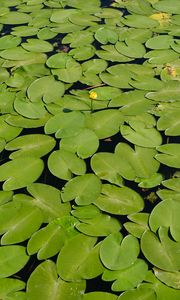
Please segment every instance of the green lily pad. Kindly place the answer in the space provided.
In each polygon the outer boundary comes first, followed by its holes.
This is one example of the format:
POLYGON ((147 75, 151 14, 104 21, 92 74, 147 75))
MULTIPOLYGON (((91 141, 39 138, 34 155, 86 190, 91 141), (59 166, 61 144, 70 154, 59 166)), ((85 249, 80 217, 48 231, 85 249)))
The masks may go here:
MULTIPOLYGON (((10 125, 6 123, 6 115, 1 115, 0 118, 0 137, 6 141, 9 141, 15 138, 21 133, 22 129, 21 127, 15 127, 10 125)), ((2 140, 2 145, 4 145, 4 143, 2 140)))
POLYGON ((115 134, 119 131, 119 128, 122 123, 123 123, 123 119, 122 115, 119 111, 114 109, 110 110, 108 109, 103 110, 98 112, 95 112, 87 116, 87 124, 88 128, 94 131, 100 140, 101 139, 106 138, 115 134))
POLYGON ((146 47, 147 47, 151 49, 169 49, 171 45, 172 41, 173 43, 173 38, 171 36, 167 35, 157 35, 159 36, 155 36, 147 40, 146 45, 145 43, 146 47))
POLYGON ((32 235, 28 242, 27 249, 28 254, 31 255, 35 254, 37 251, 37 256, 38 260, 47 259, 55 255, 60 251, 63 246, 65 242, 66 238, 65 234, 63 230, 59 225, 51 223, 37 231, 32 235))
POLYGON ((22 281, 18 279, 10 278, 1 278, 0 281, 0 296, 3 300, 4 299, 7 297, 15 296, 17 292, 24 289, 25 285, 26 284, 22 281))
POLYGON ((21 100, 20 98, 16 98, 14 102, 14 107, 16 112, 24 117, 32 119, 39 119, 45 116, 46 112, 46 110, 43 103, 41 102, 35 102, 33 103, 26 99, 21 100))
POLYGON ((110 102, 109 107, 120 107, 120 110, 123 114, 128 115, 135 115, 143 113, 149 110, 153 107, 153 102, 148 100, 145 96, 145 92, 144 91, 135 90, 131 91, 125 92, 120 95, 116 96, 118 97, 113 97, 111 101, 110 102))
POLYGON ((32 52, 49 52, 53 51, 53 47, 49 42, 37 39, 27 39, 25 43, 21 43, 21 45, 24 49, 29 51, 32 52))
POLYGON ((55 145, 55 141, 52 137, 41 134, 29 134, 31 135, 27 135, 21 136, 6 144, 6 150, 12 151, 13 150, 19 150, 10 154, 9 158, 12 159, 18 158, 24 156, 29 156, 40 157, 45 155, 51 151, 54 147, 55 145))
POLYGON ((70 207, 69 203, 63 203, 62 204, 60 191, 54 187, 46 184, 38 183, 34 183, 27 186, 27 190, 33 198, 31 200, 33 201, 34 205, 38 207, 42 212, 44 218, 43 221, 44 223, 48 223, 55 219, 55 218, 62 217, 69 215, 70 207), (50 193, 51 197, 48 197, 50 193))
POLYGON ((80 133, 80 132, 83 128, 85 125, 85 118, 84 114, 78 111, 73 111, 71 112, 61 112, 49 119, 45 126, 45 133, 47 134, 51 134, 56 132, 56 137, 59 138, 66 138, 75 136, 80 133))
POLYGON ((63 150, 67 150, 73 153, 77 153, 78 156, 83 159, 87 158, 91 156, 95 153, 99 146, 99 140, 96 134, 92 130, 85 128, 77 131, 80 132, 76 135, 68 137, 62 138, 60 142, 60 148, 63 150))
MULTIPOLYGON (((112 233, 114 232, 118 232, 121 228, 122 227, 120 221, 115 218, 105 214, 100 213, 100 211, 97 212, 99 213, 93 211, 93 214, 95 214, 95 216, 91 216, 85 217, 80 218, 81 223, 78 223, 76 226, 77 230, 81 232, 85 235, 99 237, 107 236, 112 233)), ((84 211, 82 211, 83 216, 84 215, 84 211)), ((86 215, 87 216, 87 212, 86 215)))
POLYGON ((64 93, 64 85, 62 82, 55 80, 53 76, 46 76, 39 78, 32 82, 27 91, 28 96, 32 102, 37 102, 43 99, 44 102, 47 103, 56 102, 64 93), (51 88, 51 89, 49 88, 50 86, 51 88))
POLYGON ((6 121, 8 125, 9 124, 15 127, 17 127, 21 126, 23 128, 36 128, 41 127, 45 125, 47 121, 51 116, 49 113, 46 113, 42 118, 36 119, 29 119, 24 117, 20 115, 9 115, 6 117, 6 121))
POLYGON ((103 211, 107 212, 111 214, 124 215, 137 212, 143 209, 144 204, 143 200, 140 195, 131 189, 127 187, 117 187, 109 184, 105 184, 102 186, 102 190, 100 195, 94 202, 95 205, 103 211))
POLYGON ((89 31, 78 31, 76 32, 67 34, 62 40, 62 44, 70 44, 71 49, 72 48, 75 48, 81 46, 86 46, 92 44, 92 43, 94 40, 93 33, 89 31))
POLYGON ((55 176, 62 179, 67 180, 71 179, 72 178, 72 174, 81 175, 85 174, 86 170, 86 165, 84 161, 76 156, 75 154, 68 151, 62 150, 59 150, 52 152, 48 159, 48 167, 51 173, 55 176))
POLYGON ((95 154, 94 154, 92 158, 91 159, 91 167, 92 169, 99 178, 106 180, 117 185, 121 186, 123 185, 123 181, 121 175, 120 176, 119 165, 117 164, 117 160, 114 154, 113 153, 99 152, 95 154))
POLYGON ((136 58, 140 58, 144 56, 146 52, 145 48, 140 42, 126 38, 125 41, 126 42, 118 42, 115 44, 115 48, 116 48, 118 52, 129 57, 136 58))
POLYGON ((43 161, 37 158, 31 157, 27 157, 25 158, 18 158, 14 160, 6 162, 0 166, 0 181, 6 181, 3 185, 3 190, 8 191, 21 188, 24 187, 38 179, 42 172, 44 167, 43 162, 43 161))
POLYGON ((135 14, 131 15, 128 15, 124 17, 125 18, 121 20, 123 24, 127 25, 126 26, 138 28, 143 28, 147 29, 148 28, 152 28, 158 26, 158 22, 157 21, 150 18, 151 17, 135 14))
POLYGON ((24 24, 29 23, 31 20, 31 16, 28 14, 16 11, 11 11, 7 13, 2 16, 0 16, 0 23, 9 25, 13 25, 24 24))
POLYGON ((22 269, 25 266, 29 259, 29 257, 26 253, 26 248, 22 246, 16 245, 12 245, 8 246, 1 246, 0 249, 0 262, 1 260, 0 267, 0 278, 3 278, 8 277, 16 273, 22 269))
POLYGON ((141 238, 141 248, 146 258, 155 266, 163 270, 168 271, 178 271, 180 267, 180 259, 178 253, 179 246, 180 242, 176 242, 169 238, 168 233, 168 228, 162 227, 160 227, 158 231, 159 237, 155 234, 149 230, 145 231, 141 238))
POLYGON ((123 236, 118 232, 114 232, 107 237, 103 240, 100 249, 100 257, 105 267, 111 270, 119 270, 127 268, 131 266, 136 260, 139 253, 139 246, 138 239, 130 235, 127 235, 123 240, 123 236))
POLYGON ((170 80, 172 81, 168 81, 163 88, 159 90, 154 92, 150 92, 146 94, 146 97, 152 100, 157 101, 169 102, 174 101, 179 101, 179 97, 180 83, 176 81, 170 80))
POLYGON ((96 50, 95 54, 100 58, 106 60, 113 62, 128 62, 134 59, 128 57, 124 55, 119 53, 116 49, 114 45, 105 45, 100 47, 104 50, 96 50))
POLYGON ((60 300, 66 299, 67 300, 78 300, 84 292, 85 288, 85 281, 73 282, 68 282, 64 281, 60 278, 59 278, 56 270, 56 266, 54 262, 50 260, 46 260, 36 267, 36 268, 31 274, 28 280, 27 287, 27 295, 30 299, 35 300, 39 298, 46 300, 52 299, 55 297, 60 300))
POLYGON ((96 31, 95 35, 95 39, 102 44, 106 44, 108 43, 115 44, 118 40, 118 33, 112 29, 107 27, 101 27, 96 31))
POLYGON ((61 195, 64 202, 70 201, 74 199, 75 199, 75 202, 79 205, 88 205, 95 201, 98 197, 100 195, 101 187, 101 182, 98 177, 93 174, 84 174, 86 175, 78 176, 72 179, 63 187, 61 195))
POLYGON ((79 61, 82 61, 87 60, 94 56, 95 52, 95 48, 93 46, 89 45, 90 46, 86 45, 88 46, 81 46, 73 49, 69 51, 69 55, 70 55, 75 59, 79 61))
POLYGON ((18 203, 14 203, 14 201, 11 201, 3 205, 1 205, 0 210, 1 220, 0 231, 3 235, 1 238, 1 245, 5 245, 19 243, 24 241, 30 237, 36 230, 38 230, 42 223, 42 216, 41 211, 37 208, 33 206, 31 202, 29 203, 25 201, 18 205, 18 203))
POLYGON ((0 50, 2 50, 16 47, 17 46, 21 43, 21 38, 12 36, 13 35, 6 35, 0 38, 0 50))
POLYGON ((161 11, 169 13, 178 14, 180 14, 180 4, 178 0, 175 0, 172 6, 172 3, 167 0, 161 0, 160 2, 156 3, 153 4, 153 7, 158 10, 161 11))
POLYGON ((148 229, 148 224, 149 214, 147 213, 142 213, 144 212, 140 213, 136 213, 129 215, 128 214, 128 219, 132 221, 124 223, 124 226, 129 233, 138 238, 140 238, 145 231, 146 230, 148 229))
POLYGON ((132 143, 137 145, 139 146, 146 147, 150 148, 155 147, 161 144, 162 142, 162 138, 159 132, 154 128, 146 128, 142 122, 134 121, 130 121, 129 124, 130 126, 125 125, 121 125, 120 130, 123 137, 132 143))
POLYGON ((158 130, 164 130, 166 135, 171 136, 179 136, 180 134, 180 123, 179 116, 180 110, 175 110, 173 111, 167 111, 158 119, 157 126, 158 130))
POLYGON ((144 55, 144 58, 149 58, 149 63, 156 64, 163 64, 174 61, 179 57, 178 53, 170 49, 159 49, 157 50, 152 50, 148 52, 144 55))
POLYGON ((176 271, 174 272, 170 272, 164 271, 160 269, 156 268, 153 268, 155 276, 162 282, 168 286, 169 286, 175 289, 180 289, 179 280, 180 282, 180 272, 176 271))
POLYGON ((178 168, 180 167, 180 152, 178 151, 180 147, 180 145, 175 143, 171 143, 169 144, 165 144, 158 147, 157 148, 158 151, 162 153, 158 154, 156 154, 155 157, 161 163, 171 167, 178 168))
POLYGON ((84 294, 82 299, 85 300, 97 300, 95 299, 102 300, 117 300, 117 296, 111 293, 104 292, 100 292, 96 291, 98 292, 91 292, 84 294))
POLYGON ((102 279, 105 281, 114 281, 111 287, 113 292, 114 291, 120 291, 129 290, 135 287, 139 284, 144 280, 148 270, 148 267, 145 261, 140 259, 137 259, 132 265, 127 268, 120 270, 114 271, 106 269, 102 275, 102 279))
POLYGON ((94 237, 90 237, 82 234, 78 234, 75 236, 66 242, 66 243, 59 254, 57 260, 57 270, 62 279, 68 281, 76 281, 81 279, 80 271, 81 265, 82 267, 85 263, 86 265, 86 260, 91 252, 92 251, 97 239, 94 237))
POLYGON ((168 200, 164 200, 156 205, 152 211, 150 215, 149 222, 150 227, 153 232, 157 231, 159 227, 164 226, 171 229, 170 230, 171 234, 175 241, 180 241, 180 229, 178 226, 178 221, 180 210, 180 204, 178 201, 168 200))
POLYGON ((135 300, 143 300, 141 299, 150 300, 157 300, 157 297, 155 292, 151 286, 146 286, 140 285, 136 288, 138 289, 134 289, 127 291, 126 291, 119 296, 118 300, 130 300, 128 299, 135 300))

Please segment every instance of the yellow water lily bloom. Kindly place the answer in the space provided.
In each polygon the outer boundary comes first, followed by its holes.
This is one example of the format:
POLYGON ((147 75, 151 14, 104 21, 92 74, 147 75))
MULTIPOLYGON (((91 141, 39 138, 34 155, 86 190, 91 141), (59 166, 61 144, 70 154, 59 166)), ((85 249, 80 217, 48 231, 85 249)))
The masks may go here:
POLYGON ((175 68, 170 66, 166 66, 165 69, 167 72, 167 74, 173 76, 171 77, 176 77, 177 75, 176 69, 175 68))
POLYGON ((97 99, 97 93, 93 91, 89 93, 89 97, 94 100, 97 99))
POLYGON ((149 17, 152 19, 157 21, 162 25, 164 23, 168 23, 170 21, 171 15, 167 13, 162 12, 158 12, 158 13, 153 14, 149 17))

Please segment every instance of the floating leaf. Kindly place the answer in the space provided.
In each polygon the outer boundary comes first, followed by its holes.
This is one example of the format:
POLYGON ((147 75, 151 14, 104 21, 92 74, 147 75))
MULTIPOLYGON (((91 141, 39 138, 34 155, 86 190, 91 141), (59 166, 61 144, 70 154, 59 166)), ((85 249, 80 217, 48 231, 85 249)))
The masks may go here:
POLYGON ((0 296, 3 300, 8 298, 12 296, 13 297, 15 297, 17 291, 24 289, 25 285, 26 284, 22 281, 18 279, 10 278, 1 278, 0 281, 0 296))
POLYGON ((80 132, 85 125, 85 118, 84 114, 78 111, 68 112, 63 112, 63 111, 50 118, 48 121, 45 126, 45 133, 47 134, 51 134, 56 132, 56 137, 59 138, 66 138, 75 136, 80 133, 80 132))
MULTIPOLYGON (((0 137, 5 140, 8 141, 9 141, 15 138, 21 133, 22 129, 23 128, 17 127, 12 126, 8 124, 7 124, 5 120, 6 120, 6 115, 1 115, 0 118, 0 137)), ((2 147, 4 146, 4 142, 2 139, 2 147)))
POLYGON ((96 242, 96 238, 87 236, 82 234, 77 234, 76 236, 66 242, 66 243, 59 254, 57 260, 57 267, 58 273, 63 280, 70 281, 77 281, 81 279, 81 276, 79 272, 81 267, 85 264, 86 264, 86 260, 91 252, 96 242))
POLYGON ((95 154, 94 154, 92 158, 91 159, 91 167, 92 169, 99 178, 106 180, 110 182, 121 186, 122 184, 123 186, 122 178, 120 174, 121 173, 119 169, 119 164, 117 164, 117 160, 114 154, 110 153, 103 152, 99 152, 95 154))
POLYGON ((32 82, 27 91, 28 95, 28 96, 32 102, 36 102, 42 100, 42 99, 47 103, 56 102, 64 93, 64 84, 61 82, 55 80, 53 76, 45 76, 40 78, 39 78, 32 82))
POLYGON ((78 176, 72 179, 64 186, 61 194, 62 196, 62 200, 65 202, 75 199, 75 202, 79 205, 88 205, 95 201, 98 197, 100 195, 101 187, 101 182, 98 177, 97 177, 93 174, 84 174, 86 175, 78 176))
POLYGON ((122 215, 126 215, 128 214, 137 212, 143 209, 144 204, 143 200, 140 195, 131 189, 127 187, 117 187, 109 184, 105 184, 102 186, 102 190, 100 195, 94 202, 94 204, 98 206, 102 211, 105 211, 112 214, 122 215))
POLYGON ((159 49, 161 50, 152 50, 148 52, 144 55, 144 58, 149 58, 149 63, 156 64, 162 64, 174 61, 174 60, 178 59, 179 55, 175 51, 168 49, 167 50, 161 49, 163 50, 159 49))
POLYGON ((28 242, 27 249, 29 255, 35 254, 37 251, 37 257, 39 260, 46 259, 55 255, 59 252, 64 244, 66 239, 65 234, 63 230, 59 225, 50 223, 52 224, 49 224, 45 227, 40 229, 40 230, 35 232, 31 237, 28 242))
POLYGON ((146 52, 145 48, 140 42, 133 40, 127 38, 126 40, 125 38, 125 42, 118 42, 115 44, 115 48, 116 48, 118 52, 129 57, 138 58, 140 58, 144 56, 146 52))
POLYGON ((145 231, 147 228, 148 230, 148 224, 149 214, 147 213, 143 213, 144 212, 140 213, 136 213, 129 215, 128 214, 128 219, 132 221, 124 223, 124 226, 127 231, 134 236, 138 238, 140 238, 145 231))
POLYGON ((165 130, 165 134, 169 136, 179 136, 180 134, 180 123, 179 116, 180 110, 176 110, 174 111, 167 111, 158 119, 157 126, 158 130, 165 130))
POLYGON ((18 202, 16 203, 11 201, 1 206, 0 209, 1 220, 0 231, 3 235, 1 239, 1 244, 4 245, 18 243, 22 242, 29 238, 36 230, 38 230, 42 222, 42 215, 40 210, 32 205, 33 204, 24 201, 19 206, 18 202))
POLYGON ((95 39, 102 44, 105 44, 110 43, 114 44, 116 43, 118 39, 118 35, 117 32, 110 28, 106 27, 101 27, 96 31, 95 35, 95 39))
POLYGON ((22 47, 27 50, 33 52, 49 52, 53 51, 53 47, 49 42, 40 40, 38 39, 27 39, 26 42, 21 44, 22 47))
POLYGON ((180 4, 178 0, 175 0, 172 6, 172 3, 167 0, 161 0, 160 2, 156 3, 153 4, 153 7, 158 10, 161 11, 169 13, 178 14, 180 14, 180 4))
POLYGON ((0 38, 0 50, 2 50, 16 47, 17 46, 21 43, 21 38, 12 36, 13 35, 6 35, 0 38))
POLYGON ((100 214, 93 216, 95 217, 84 218, 82 215, 82 220, 80 217, 80 219, 82 223, 77 224, 76 227, 78 230, 79 231, 86 235, 99 237, 102 236, 106 236, 112 233, 113 232, 117 232, 121 229, 121 225, 119 221, 111 216, 100 213, 100 214))
POLYGON ((98 111, 100 112, 95 112, 87 116, 87 124, 88 128, 94 131, 99 138, 100 139, 106 138, 113 135, 117 133, 121 124, 123 123, 123 119, 122 115, 119 111, 114 109, 110 110, 106 109, 108 110, 98 111))
POLYGON ((1 246, 0 249, 0 278, 3 278, 8 277, 16 273, 22 269, 28 261, 29 260, 29 256, 26 253, 26 248, 22 246, 16 245, 11 245, 9 246, 1 246))
POLYGON ((180 267, 180 259, 178 253, 179 245, 180 243, 174 241, 169 238, 168 233, 168 229, 164 227, 160 227, 158 231, 159 235, 159 240, 158 237, 154 233, 149 230, 145 231, 146 232, 142 235, 141 242, 141 248, 146 258, 155 266, 163 270, 168 271, 178 271, 180 267))
POLYGON ((37 102, 33 103, 28 100, 29 99, 23 100, 19 99, 21 98, 16 98, 14 102, 14 107, 17 113, 23 116, 32 119, 37 119, 41 118, 46 114, 46 110, 43 103, 41 102, 37 102))
POLYGON ((173 38, 171 36, 167 35, 157 35, 159 36, 155 36, 147 40, 146 45, 145 43, 146 47, 147 47, 151 49, 166 49, 170 48, 171 43, 173 42, 173 38))
POLYGON ((85 300, 97 300, 95 299, 102 300, 117 300, 117 296, 111 293, 103 292, 92 292, 84 294, 82 299, 85 300))
POLYGON ((67 300, 78 300, 84 292, 85 288, 85 281, 73 282, 68 282, 64 281, 58 277, 55 263, 50 260, 46 260, 39 265, 31 274, 28 280, 27 285, 27 297, 33 300, 36 300, 37 298, 47 300, 52 299, 55 297, 60 300, 66 299, 67 300))
POLYGON ((11 161, 9 161, 0 166, 0 181, 6 181, 3 185, 3 189, 6 191, 17 189, 24 187, 38 179, 42 172, 44 167, 43 162, 41 159, 33 157, 27 157, 23 158, 18 158, 11 161))
POLYGON ((10 25, 24 24, 29 22, 31 20, 31 16, 28 14, 21 12, 15 11, 11 11, 7 13, 2 16, 0 16, 0 23, 10 25))
POLYGON ((6 150, 12 151, 13 150, 19 150, 10 154, 9 158, 12 159, 24 156, 31 156, 40 157, 45 155, 51 151, 54 147, 55 145, 55 141, 52 137, 41 134, 31 134, 27 135, 21 136, 8 143, 6 146, 6 150))
POLYGON ((58 150, 53 152, 52 153, 49 157, 48 162, 48 167, 51 173, 55 176, 62 179, 67 180, 71 179, 72 177, 72 173, 78 175, 83 175, 86 171, 86 165, 84 161, 76 156, 75 154, 68 151, 62 150, 58 150))
POLYGON ((114 62, 128 62, 132 60, 132 59, 119 53, 116 49, 114 45, 105 45, 100 47, 104 50, 97 50, 95 53, 97 56, 105 60, 108 60, 114 62))
POLYGON ((176 81, 171 80, 173 81, 168 81, 165 86, 161 89, 155 92, 150 92, 146 94, 146 97, 153 100, 158 101, 168 102, 169 101, 179 101, 179 99, 180 83, 176 81))
POLYGON ((61 202, 61 198, 60 191, 54 187, 46 184, 38 183, 33 183, 35 184, 28 185, 27 189, 29 193, 33 196, 34 199, 32 199, 35 205, 42 211, 44 219, 44 223, 48 223, 56 218, 65 216, 69 214, 70 208, 69 203, 63 203, 61 202), (51 197, 48 197, 50 193, 51 197))
POLYGON ((180 204, 178 201, 168 200, 164 200, 156 205, 150 214, 149 223, 151 230, 155 232, 162 226, 169 228, 172 236, 176 241, 180 241, 180 228, 177 226, 180 212, 180 204))
POLYGON ((180 272, 176 271, 174 272, 170 272, 164 271, 160 269, 156 268, 154 268, 154 273, 157 278, 162 282, 167 285, 175 289, 180 289, 180 284, 179 286, 180 278, 180 272))
POLYGON ((121 125, 120 130, 123 137, 132 143, 133 143, 139 146, 153 148, 151 147, 155 147, 161 144, 162 140, 162 138, 159 132, 154 128, 146 128, 142 122, 134 121, 130 121, 129 124, 130 126, 125 125, 121 125))
POLYGON ((138 259, 132 264, 132 265, 127 268, 121 270, 115 271, 110 270, 106 269, 103 274, 101 278, 105 281, 113 281, 115 280, 112 285, 112 291, 120 291, 129 290, 135 287, 144 280, 148 270, 148 267, 144 260, 138 259))
MULTIPOLYGON (((61 140, 60 144, 60 148, 63 150, 67 150, 73 153, 77 153, 77 154, 79 157, 84 159, 89 157, 93 155, 95 153, 99 146, 99 140, 97 136, 92 130, 84 128, 85 129, 81 129, 77 135, 69 137, 63 138, 61 140)), ((70 131, 73 129, 71 128, 70 130, 68 129, 70 131)))
POLYGON ((169 144, 165 144, 158 147, 157 148, 158 151, 162 153, 158 154, 156 154, 155 157, 161 163, 171 167, 178 168, 180 167, 180 153, 178 150, 180 147, 180 145, 175 143, 171 143, 169 144))
POLYGON ((134 237, 130 235, 127 235, 123 240, 123 236, 118 231, 117 233, 113 233, 111 234, 103 240, 100 249, 100 257, 105 267, 111 270, 120 270, 128 267, 132 265, 136 260, 139 253, 139 245, 138 240, 134 237))
POLYGON ((151 286, 147 286, 139 285, 137 289, 133 289, 125 292, 119 296, 118 300, 130 300, 128 299, 135 300, 143 300, 141 299, 150 300, 156 300, 157 298, 156 294, 152 287, 151 286))

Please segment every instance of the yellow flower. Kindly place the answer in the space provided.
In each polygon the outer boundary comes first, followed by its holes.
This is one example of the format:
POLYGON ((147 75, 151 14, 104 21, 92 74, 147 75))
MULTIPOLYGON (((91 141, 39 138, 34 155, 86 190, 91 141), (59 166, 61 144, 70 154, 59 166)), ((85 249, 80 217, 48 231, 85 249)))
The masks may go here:
POLYGON ((93 91, 89 93, 89 97, 94 100, 97 99, 97 93, 93 91))
POLYGON ((175 68, 170 66, 166 66, 165 69, 167 72, 167 74, 173 76, 171 77, 176 77, 177 75, 176 69, 175 68))
POLYGON ((158 13, 153 14, 149 17, 152 19, 157 21, 162 25, 164 23, 168 23, 170 20, 171 15, 167 13, 162 12, 158 12, 158 13))

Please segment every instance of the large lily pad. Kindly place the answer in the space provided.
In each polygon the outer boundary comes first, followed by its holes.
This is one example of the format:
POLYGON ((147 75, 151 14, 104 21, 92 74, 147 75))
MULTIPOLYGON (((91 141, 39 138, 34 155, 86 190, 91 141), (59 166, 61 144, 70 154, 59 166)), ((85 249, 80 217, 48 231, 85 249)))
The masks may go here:
POLYGON ((3 189, 6 191, 17 189, 24 187, 38 179, 42 172, 44 167, 43 161, 41 159, 33 157, 21 157, 23 158, 18 158, 11 161, 9 161, 4 164, 0 166, 0 181, 5 181, 3 185, 3 189))

